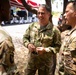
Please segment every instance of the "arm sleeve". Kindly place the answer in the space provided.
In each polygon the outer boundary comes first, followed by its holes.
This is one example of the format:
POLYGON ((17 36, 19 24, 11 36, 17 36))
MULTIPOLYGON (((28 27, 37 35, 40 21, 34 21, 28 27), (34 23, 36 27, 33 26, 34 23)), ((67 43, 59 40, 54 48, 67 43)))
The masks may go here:
POLYGON ((68 49, 69 50, 71 51, 72 57, 76 57, 76 37, 75 37, 71 40, 73 41, 69 44, 68 49))
POLYGON ((23 36, 23 43, 26 48, 30 42, 30 29, 32 24, 30 25, 29 26, 27 30, 26 30, 23 36))

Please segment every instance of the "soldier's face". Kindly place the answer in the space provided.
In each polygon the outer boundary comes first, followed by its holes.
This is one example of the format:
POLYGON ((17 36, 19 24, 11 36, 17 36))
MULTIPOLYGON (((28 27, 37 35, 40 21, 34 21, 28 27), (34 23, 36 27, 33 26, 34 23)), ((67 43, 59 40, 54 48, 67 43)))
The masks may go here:
POLYGON ((1 0, 0 3, 0 24, 1 22, 1 21, 5 21, 9 20, 10 14, 10 6, 8 1, 6 0, 4 1, 6 2, 2 2, 5 0, 1 0))
POLYGON ((47 25, 49 21, 50 13, 44 8, 46 7, 39 7, 38 11, 37 16, 39 20, 40 25, 47 25))
POLYGON ((75 14, 76 16, 76 11, 74 10, 73 5, 72 3, 69 3, 66 8, 65 13, 64 15, 65 19, 67 25, 74 25, 76 18, 75 14))

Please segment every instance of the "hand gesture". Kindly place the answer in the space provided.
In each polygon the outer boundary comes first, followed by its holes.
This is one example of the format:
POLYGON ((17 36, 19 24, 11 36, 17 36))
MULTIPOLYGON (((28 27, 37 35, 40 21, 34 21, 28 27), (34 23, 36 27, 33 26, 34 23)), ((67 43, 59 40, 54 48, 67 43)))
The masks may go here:
POLYGON ((36 47, 32 44, 28 44, 28 48, 31 52, 35 51, 36 47))
POLYGON ((45 52, 45 48, 43 47, 37 47, 36 50, 37 53, 41 55, 45 52))

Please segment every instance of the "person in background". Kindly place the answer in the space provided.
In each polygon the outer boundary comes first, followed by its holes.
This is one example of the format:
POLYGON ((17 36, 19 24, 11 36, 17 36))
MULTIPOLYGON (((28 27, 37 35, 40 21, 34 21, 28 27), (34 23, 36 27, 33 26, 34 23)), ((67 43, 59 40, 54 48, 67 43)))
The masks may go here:
POLYGON ((27 30, 26 30, 24 35, 23 36, 23 42, 24 46, 28 48, 29 52, 29 58, 27 66, 25 70, 25 75, 35 75, 35 74, 38 69, 38 75, 54 75, 55 70, 56 66, 56 53, 59 52, 59 49, 61 45, 61 39, 60 32, 57 27, 56 27, 51 23, 49 19, 50 19, 51 14, 50 11, 51 11, 49 7, 47 5, 43 4, 41 5, 40 5, 37 12, 38 22, 35 22, 31 23, 31 24, 27 30))
POLYGON ((67 4, 64 15, 66 25, 70 25, 72 27, 67 34, 66 34, 61 47, 60 49, 60 53, 59 56, 60 54, 59 58, 60 56, 59 60, 59 75, 76 75, 76 2, 75 1, 71 1, 67 4))
MULTIPOLYGON (((12 40, 12 39, 8 33, 0 26, 0 75, 14 75, 15 66, 14 59, 14 49, 15 51, 14 46, 12 40)), ((2 21, 8 21, 9 20, 10 10, 10 5, 9 0, 0 0, 0 25, 2 21)))

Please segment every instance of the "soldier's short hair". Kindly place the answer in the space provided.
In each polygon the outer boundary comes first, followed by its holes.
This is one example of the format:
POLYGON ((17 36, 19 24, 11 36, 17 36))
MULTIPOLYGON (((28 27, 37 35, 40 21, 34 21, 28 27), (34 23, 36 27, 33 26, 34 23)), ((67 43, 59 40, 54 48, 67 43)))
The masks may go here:
POLYGON ((73 5, 74 10, 76 11, 76 0, 74 1, 69 1, 67 5, 70 3, 74 4, 73 5))
POLYGON ((39 8, 40 7, 45 7, 48 12, 51 12, 51 9, 48 5, 44 4, 40 4, 39 8))

